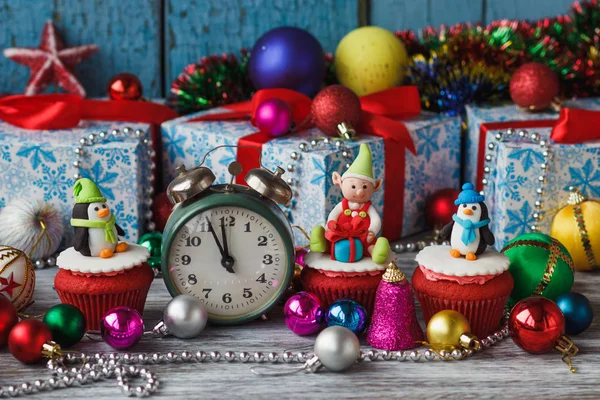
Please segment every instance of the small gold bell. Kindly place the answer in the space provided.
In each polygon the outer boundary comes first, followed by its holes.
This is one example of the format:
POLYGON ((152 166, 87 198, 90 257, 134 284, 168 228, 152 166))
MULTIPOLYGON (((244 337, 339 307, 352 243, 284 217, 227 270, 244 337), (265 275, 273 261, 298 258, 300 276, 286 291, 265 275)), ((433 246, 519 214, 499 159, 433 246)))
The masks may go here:
POLYGON ((250 187, 263 196, 270 199, 275 202, 286 206, 290 203, 292 196, 292 191, 290 187, 280 176, 285 172, 281 167, 277 167, 274 173, 265 168, 259 168, 253 169, 246 175, 245 180, 249 187, 250 187))
POLYGON ((175 204, 182 202, 195 196, 209 188, 216 179, 215 175, 209 168, 201 166, 188 170, 187 171, 184 165, 179 165, 176 169, 178 174, 169 185, 167 189, 167 195, 171 203, 175 204))

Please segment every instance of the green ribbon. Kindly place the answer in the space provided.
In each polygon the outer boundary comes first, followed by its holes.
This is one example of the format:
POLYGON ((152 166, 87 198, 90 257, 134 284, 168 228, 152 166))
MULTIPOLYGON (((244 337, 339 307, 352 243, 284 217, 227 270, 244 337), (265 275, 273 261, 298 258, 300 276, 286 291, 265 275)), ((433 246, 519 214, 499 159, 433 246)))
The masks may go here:
POLYGON ((116 219, 113 213, 108 221, 96 221, 81 219, 71 219, 70 224, 75 227, 96 228, 104 229, 105 233, 105 238, 107 242, 112 243, 117 243, 118 239, 115 230, 116 219))

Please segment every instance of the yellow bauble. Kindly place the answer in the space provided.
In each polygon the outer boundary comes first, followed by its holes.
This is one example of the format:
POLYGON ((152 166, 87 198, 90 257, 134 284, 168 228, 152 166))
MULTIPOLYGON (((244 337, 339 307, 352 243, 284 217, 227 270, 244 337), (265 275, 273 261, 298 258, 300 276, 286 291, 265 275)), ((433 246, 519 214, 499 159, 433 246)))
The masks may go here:
POLYGON ((353 91, 360 96, 391 88, 400 84, 404 79, 408 63, 408 58, 406 50, 402 42, 391 32, 382 28, 370 26, 355 29, 346 35, 339 44, 336 50, 334 59, 336 74, 340 83, 353 91))
POLYGON ((600 259, 600 203, 595 201, 590 201, 580 194, 576 189, 572 189, 569 199, 569 205, 561 209, 556 215, 553 220, 551 228, 550 235, 555 238, 563 244, 569 252, 573 260, 575 268, 580 271, 589 271, 594 268, 598 267, 600 259))
POLYGON ((443 310, 433 315, 430 319, 427 325, 426 331, 428 342, 432 345, 439 347, 449 347, 449 348, 462 346, 468 348, 475 348, 478 344, 475 337, 470 334, 470 325, 466 317, 457 311, 451 310, 443 310))

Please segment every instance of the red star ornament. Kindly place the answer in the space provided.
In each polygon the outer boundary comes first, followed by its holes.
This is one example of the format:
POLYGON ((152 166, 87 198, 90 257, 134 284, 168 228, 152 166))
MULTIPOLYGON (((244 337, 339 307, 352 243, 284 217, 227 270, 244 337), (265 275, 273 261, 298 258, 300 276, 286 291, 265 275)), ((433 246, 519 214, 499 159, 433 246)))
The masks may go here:
POLYGON ((15 281, 13 276, 14 274, 15 273, 11 273, 9 279, 1 278, 0 276, 0 284, 5 285, 0 288, 0 293, 5 292, 11 297, 13 296, 13 290, 21 286, 21 284, 15 281))
POLYGON ((55 83, 69 93, 85 96, 85 90, 75 75, 74 67, 99 50, 98 45, 86 45, 66 48, 62 40, 59 36, 52 21, 47 21, 43 29, 40 45, 36 48, 8 48, 4 50, 4 55, 8 58, 31 69, 29 80, 25 89, 25 95, 33 95, 43 92, 50 84, 55 83))

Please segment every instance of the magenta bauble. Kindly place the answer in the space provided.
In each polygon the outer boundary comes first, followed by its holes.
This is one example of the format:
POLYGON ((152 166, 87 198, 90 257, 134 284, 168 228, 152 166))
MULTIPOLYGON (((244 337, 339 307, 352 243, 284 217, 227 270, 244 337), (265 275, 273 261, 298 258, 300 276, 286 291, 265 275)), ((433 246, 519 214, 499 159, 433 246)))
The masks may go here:
POLYGON ((144 332, 144 325, 143 320, 139 312, 132 308, 120 306, 109 310, 104 316, 100 324, 101 334, 104 341, 112 347, 118 350, 126 349, 136 344, 141 338, 144 332))
POLYGON ((320 301, 316 295, 308 292, 299 292, 288 299, 284 306, 284 314, 286 324, 291 331, 299 335, 309 335, 315 333, 321 329, 324 319, 324 310, 320 301))
POLYGON ((285 101, 276 98, 272 98, 264 101, 257 107, 254 118, 254 122, 256 126, 261 132, 265 132, 272 137, 277 137, 287 133, 290 131, 293 121, 291 108, 285 101))

